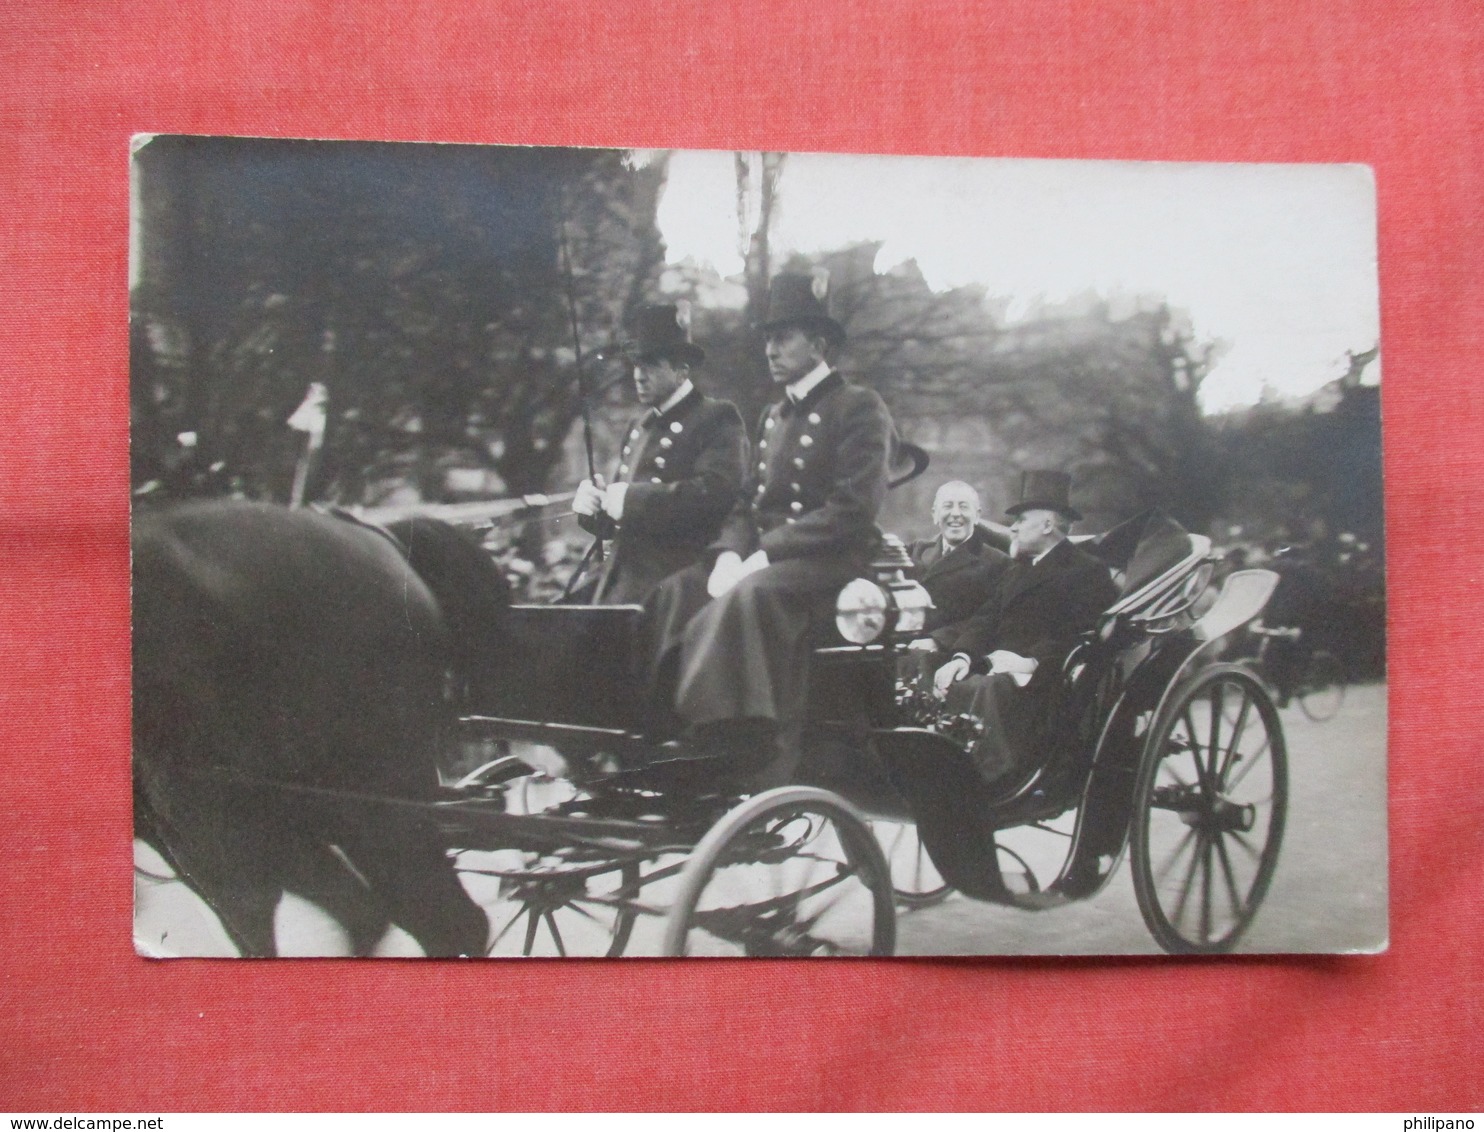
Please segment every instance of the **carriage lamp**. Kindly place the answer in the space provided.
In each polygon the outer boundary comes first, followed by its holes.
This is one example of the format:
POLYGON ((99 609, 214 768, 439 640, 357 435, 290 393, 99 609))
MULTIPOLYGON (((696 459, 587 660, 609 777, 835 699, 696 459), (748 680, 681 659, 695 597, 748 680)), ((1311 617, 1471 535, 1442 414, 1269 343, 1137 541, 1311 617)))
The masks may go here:
POLYGON ((897 611, 895 629, 898 633, 916 635, 924 630, 928 610, 933 608, 933 603, 926 589, 917 581, 910 579, 902 579, 889 583, 886 588, 888 595, 897 611))
POLYGON ((841 590, 836 599, 836 626, 841 636, 850 643, 864 645, 875 641, 890 624, 896 632, 911 635, 919 634, 924 627, 927 610, 932 608, 932 602, 926 590, 918 582, 898 576, 883 582, 874 582, 865 578, 854 579, 841 590))
POLYGON ((836 626, 841 636, 850 643, 862 645, 872 642, 884 632, 891 604, 885 591, 875 583, 863 578, 856 578, 845 585, 839 593, 836 602, 836 626))

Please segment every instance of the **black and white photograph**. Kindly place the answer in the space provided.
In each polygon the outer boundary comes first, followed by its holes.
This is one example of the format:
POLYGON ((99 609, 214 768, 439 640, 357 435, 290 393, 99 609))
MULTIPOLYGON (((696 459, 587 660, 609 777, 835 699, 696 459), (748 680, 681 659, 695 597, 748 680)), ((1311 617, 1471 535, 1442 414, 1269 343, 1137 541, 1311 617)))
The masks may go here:
POLYGON ((134 948, 145 957, 718 957, 1372 953, 1388 946, 1385 600, 1375 182, 1364 165, 1214 164, 501 146, 140 135, 132 144, 129 338, 133 584, 134 948))

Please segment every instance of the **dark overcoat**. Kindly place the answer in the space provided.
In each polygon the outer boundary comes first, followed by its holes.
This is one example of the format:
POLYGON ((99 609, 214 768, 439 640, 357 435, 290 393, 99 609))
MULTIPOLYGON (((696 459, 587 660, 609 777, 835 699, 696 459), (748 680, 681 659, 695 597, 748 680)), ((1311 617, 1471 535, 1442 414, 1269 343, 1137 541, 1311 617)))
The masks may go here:
POLYGON ((795 406, 786 400, 769 408, 761 419, 750 485, 710 548, 713 556, 730 549, 745 558, 762 548, 770 566, 750 575, 689 619, 682 632, 676 707, 683 721, 695 727, 735 719, 770 721, 786 729, 802 716, 812 621, 844 583, 864 570, 880 543, 876 517, 886 495, 893 424, 885 404, 873 390, 847 383, 838 373, 831 373, 795 406))
POLYGON ((927 612, 924 630, 936 643, 941 651, 950 651, 966 621, 979 610, 995 591, 1001 577, 1012 563, 1010 557, 989 544, 977 528, 968 539, 945 554, 941 538, 915 541, 908 546, 908 552, 917 568, 916 576, 933 600, 933 608, 927 612))
POLYGON ((969 656, 974 673, 987 673, 987 655, 1002 649, 1037 660, 1037 669, 1023 689, 1009 674, 973 676, 950 689, 949 707, 970 710, 985 722, 985 734, 971 753, 986 780, 997 780, 1030 764, 1051 720, 1062 683, 1062 667, 1081 635, 1095 627, 1101 614, 1117 599, 1117 589, 1105 564, 1065 539, 1037 562, 1015 561, 1004 573, 994 595, 964 625, 950 649, 969 656))
POLYGON ((694 389, 664 414, 646 413, 632 422, 626 434, 612 481, 627 483, 621 522, 615 524, 606 514, 579 517, 580 526, 594 535, 612 539, 593 599, 597 604, 641 604, 665 578, 698 561, 740 499, 748 462, 747 441, 741 417, 730 402, 711 398, 694 389))

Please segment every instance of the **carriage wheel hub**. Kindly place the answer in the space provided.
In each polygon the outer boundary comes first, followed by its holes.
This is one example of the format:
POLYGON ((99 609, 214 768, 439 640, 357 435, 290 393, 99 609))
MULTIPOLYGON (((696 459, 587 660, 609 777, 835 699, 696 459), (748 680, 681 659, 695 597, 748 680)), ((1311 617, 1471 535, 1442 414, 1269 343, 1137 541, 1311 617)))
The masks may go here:
POLYGON ((1238 804, 1221 795, 1209 797, 1198 785, 1160 788, 1154 792, 1153 803, 1156 807, 1176 812, 1185 825, 1212 831, 1226 832, 1230 831, 1249 832, 1254 828, 1256 821, 1256 806, 1252 804, 1238 804))

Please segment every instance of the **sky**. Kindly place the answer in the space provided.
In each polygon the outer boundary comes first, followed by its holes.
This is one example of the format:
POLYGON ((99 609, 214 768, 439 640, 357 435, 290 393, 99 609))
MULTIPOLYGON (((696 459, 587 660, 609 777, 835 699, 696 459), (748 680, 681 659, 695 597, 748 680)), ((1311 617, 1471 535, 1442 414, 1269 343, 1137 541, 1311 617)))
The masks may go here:
MULTIPOLYGON (((1096 290, 1107 295, 1160 296, 1189 313, 1197 337, 1221 339, 1226 347, 1201 391, 1207 412, 1256 402, 1266 387, 1283 397, 1304 395, 1345 372, 1345 351, 1370 349, 1379 339, 1374 184, 1368 168, 1352 165, 1237 165, 790 154, 784 165, 773 241, 776 253, 826 251, 864 240, 882 240, 878 271, 912 258, 935 289, 978 282, 991 296, 1007 298, 1012 321, 1038 300, 1054 302, 1096 290)), ((730 275, 741 270, 732 153, 681 151, 673 154, 658 217, 671 263, 690 258, 730 275)), ((1365 380, 1378 380, 1379 363, 1374 362, 1365 380)))

